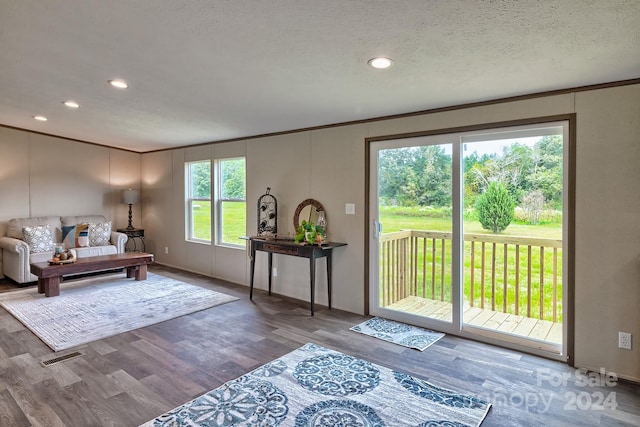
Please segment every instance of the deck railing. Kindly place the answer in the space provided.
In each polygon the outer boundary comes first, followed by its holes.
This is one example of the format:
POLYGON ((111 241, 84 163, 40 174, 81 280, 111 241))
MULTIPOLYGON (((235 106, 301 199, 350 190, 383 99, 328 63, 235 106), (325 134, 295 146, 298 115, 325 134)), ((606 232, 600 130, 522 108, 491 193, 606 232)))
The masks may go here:
MULTIPOLYGON (((464 234, 464 263, 463 276, 465 305, 539 319, 560 322, 562 318, 562 240, 479 234, 464 234)), ((384 307, 410 296, 417 296, 434 300, 451 302, 451 246, 452 232, 408 230, 380 235, 380 299, 384 307)))

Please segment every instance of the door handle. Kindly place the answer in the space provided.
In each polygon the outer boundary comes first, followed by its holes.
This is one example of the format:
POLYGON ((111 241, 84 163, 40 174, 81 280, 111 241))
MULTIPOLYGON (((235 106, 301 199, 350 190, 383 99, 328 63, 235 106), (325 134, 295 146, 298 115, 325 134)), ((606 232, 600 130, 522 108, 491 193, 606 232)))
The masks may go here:
POLYGON ((374 238, 377 240, 382 232, 382 223, 376 220, 374 220, 374 225, 373 223, 374 229, 374 238))

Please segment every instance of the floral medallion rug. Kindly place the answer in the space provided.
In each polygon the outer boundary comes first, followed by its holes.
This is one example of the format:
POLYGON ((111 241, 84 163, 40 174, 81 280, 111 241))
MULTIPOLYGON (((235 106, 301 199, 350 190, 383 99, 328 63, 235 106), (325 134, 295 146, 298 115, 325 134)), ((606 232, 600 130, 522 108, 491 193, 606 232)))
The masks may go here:
POLYGON ((46 297, 33 288, 25 290, 5 293, 0 296, 0 304, 51 348, 55 351, 62 350, 164 321, 237 300, 238 298, 198 286, 191 285, 162 275, 148 273, 146 281, 136 281, 121 274, 102 275, 92 278, 66 281, 61 284, 60 296, 46 297))
POLYGON ((423 351, 440 339, 445 336, 445 334, 381 318, 375 317, 349 329, 364 334, 407 347, 416 349, 423 351))
POLYGON ((216 426, 267 426, 324 427, 347 426, 375 427, 390 426, 446 426, 451 427, 480 426, 492 405, 480 399, 437 387, 421 379, 368 362, 309 342, 302 347, 225 384, 146 423, 143 427, 216 426))

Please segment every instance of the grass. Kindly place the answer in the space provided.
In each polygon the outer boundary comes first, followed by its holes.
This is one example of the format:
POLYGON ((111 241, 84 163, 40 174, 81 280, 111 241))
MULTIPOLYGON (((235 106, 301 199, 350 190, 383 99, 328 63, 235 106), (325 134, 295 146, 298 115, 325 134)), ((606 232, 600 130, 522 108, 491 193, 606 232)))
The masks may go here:
MULTIPOLYGON (((223 202, 222 210, 223 214, 221 243, 238 245, 243 243, 238 238, 246 235, 246 202, 223 202)), ((200 207, 195 209, 193 214, 194 226, 193 235, 195 238, 207 241, 211 241, 211 218, 211 202, 204 201, 200 201, 196 204, 200 207)))
MULTIPOLYGON (((492 268, 493 244, 485 244, 485 268, 484 279, 480 269, 481 261, 480 244, 476 243, 475 256, 473 304, 478 307, 492 308, 492 281, 495 276, 495 300, 496 311, 502 311, 503 303, 506 297, 507 305, 506 312, 515 314, 516 253, 514 244, 507 247, 507 291, 505 296, 504 287, 504 248, 502 244, 496 244, 496 262, 495 275, 492 277, 492 268), (481 299, 481 288, 484 288, 484 299, 481 299)), ((436 252, 432 251, 431 242, 428 241, 427 249, 423 253, 421 241, 417 253, 418 273, 411 290, 411 294, 431 299, 433 291, 437 300, 443 291, 446 301, 451 301, 452 272, 451 257, 451 240, 446 240, 445 245, 445 269, 444 278, 440 269, 442 257, 440 241, 436 241, 436 252), (435 273, 430 270, 433 255, 435 259, 435 273), (423 276, 426 276, 426 285, 423 289, 423 276), (432 285, 432 272, 436 277, 432 285), (426 271, 421 271, 426 263, 426 271)), ((405 230, 451 231, 451 218, 430 218, 422 216, 411 216, 404 208, 402 214, 395 214, 391 208, 381 209, 381 221, 383 225, 383 233, 405 230)), ((520 224, 512 224, 500 235, 514 237, 528 237, 558 239, 562 238, 561 224, 536 225, 520 224)), ((544 254, 543 289, 543 319, 553 321, 553 254, 551 249, 546 249, 544 254)), ((532 250, 531 275, 531 317, 539 317, 540 305, 540 264, 539 247, 532 250)), ((528 281, 527 248, 520 246, 518 314, 526 315, 527 305, 527 287, 528 281)), ((463 261, 463 281, 465 302, 469 303, 471 299, 471 242, 465 242, 463 261)), ((558 299, 557 307, 558 313, 557 321, 562 321, 562 250, 558 249, 557 293, 558 299)), ((463 224, 465 234, 492 234, 482 228, 478 221, 469 220, 463 224)))
MULTIPOLYGON (((394 213, 392 208, 381 208, 381 219, 383 226, 383 232, 388 233, 404 229, 440 231, 451 231, 451 219, 426 217, 419 214, 413 215, 405 208, 401 214, 394 213)), ((246 235, 246 202, 223 202, 223 228, 222 243, 233 244, 242 244, 238 237, 246 235)), ((491 261, 494 248, 490 244, 486 246, 485 261, 487 268, 485 272, 484 283, 485 299, 480 299, 482 278, 479 267, 481 263, 478 244, 476 251, 476 258, 474 274, 474 306, 491 307, 492 288, 491 261)), ((500 235, 557 239, 563 238, 561 224, 530 225, 526 224, 512 224, 500 235)), ((439 248, 436 252, 436 266, 434 290, 437 299, 443 290, 445 299, 451 301, 451 255, 450 241, 447 240, 445 250, 445 273, 443 278, 440 271, 441 255, 439 248), (443 282, 445 289, 440 289, 443 282)), ((198 202, 199 208, 194 210, 194 237, 211 242, 211 202, 198 202)), ((552 320, 552 297, 551 286, 553 274, 553 263, 551 251, 545 251, 544 268, 544 320, 552 320)), ((515 248, 510 245, 507 251, 507 312, 515 313, 515 248)), ((501 311, 505 296, 504 292, 503 245, 496 245, 496 289, 495 302, 497 311, 501 311)), ((539 313, 540 260, 536 250, 532 258, 531 308, 533 317, 539 313)), ((526 314, 527 300, 527 264, 522 264, 526 257, 525 248, 520 248, 519 304, 521 314, 526 314)), ((464 253, 464 296, 467 303, 471 298, 470 261, 470 243, 466 241, 464 253)), ((558 276, 558 321, 562 320, 562 251, 558 250, 559 265, 558 276)), ((478 221, 471 220, 463 222, 464 231, 468 234, 492 234, 482 228, 478 221)), ((417 259, 418 265, 423 265, 426 256, 426 265, 430 267, 433 254, 429 248, 426 254, 418 251, 417 259)), ((416 286, 415 295, 431 298, 431 287, 423 288, 416 286)), ((421 284, 425 273, 428 285, 431 280, 431 270, 422 273, 420 268, 416 282, 421 284)))
MULTIPOLYGON (((440 231, 451 231, 452 227, 451 218, 435 218, 422 216, 417 211, 414 216, 404 208, 402 214, 393 212, 395 208, 385 207, 380 209, 380 220, 383 226, 383 232, 386 233, 397 231, 404 229, 440 231)), ((512 223, 499 235, 510 236, 533 237, 541 238, 562 239, 562 225, 559 223, 539 225, 512 223)), ((481 224, 476 220, 465 220, 463 224, 465 234, 491 234, 491 232, 482 228, 481 224)))

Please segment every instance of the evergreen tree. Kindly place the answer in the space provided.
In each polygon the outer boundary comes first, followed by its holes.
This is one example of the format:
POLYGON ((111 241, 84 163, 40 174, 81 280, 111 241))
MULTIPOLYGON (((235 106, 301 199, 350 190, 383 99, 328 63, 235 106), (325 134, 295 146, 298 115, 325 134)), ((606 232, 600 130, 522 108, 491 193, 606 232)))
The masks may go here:
POLYGON ((514 217, 515 202, 504 184, 495 181, 490 183, 485 193, 481 194, 476 200, 476 209, 479 220, 484 229, 490 230, 494 233, 499 233, 506 229, 514 217))

